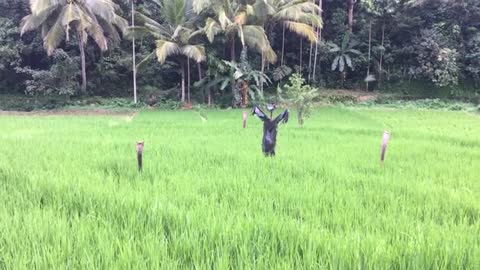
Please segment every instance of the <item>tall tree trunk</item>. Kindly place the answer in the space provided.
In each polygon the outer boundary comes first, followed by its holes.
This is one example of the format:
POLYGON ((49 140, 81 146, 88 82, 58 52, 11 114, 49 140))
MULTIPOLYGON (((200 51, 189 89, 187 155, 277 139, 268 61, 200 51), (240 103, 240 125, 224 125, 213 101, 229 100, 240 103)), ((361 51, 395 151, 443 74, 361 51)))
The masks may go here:
MULTIPOLYGON (((308 82, 311 82, 312 68, 313 52, 313 44, 315 43, 311 42, 310 45, 309 56, 308 73, 308 82)), ((315 4, 315 1, 317 0, 313 0, 313 4, 315 4)))
POLYGON ((231 56, 230 58, 232 62, 235 62, 235 57, 236 59, 235 54, 236 54, 235 51, 235 38, 232 38, 231 45, 231 56))
POLYGON ((313 53, 313 44, 315 43, 310 43, 309 57, 308 74, 308 81, 311 82, 312 74, 312 69, 313 53))
POLYGON ((185 104, 185 66, 183 60, 181 63, 181 81, 182 79, 181 86, 181 100, 182 104, 185 104))
POLYGON ((187 100, 188 104, 191 104, 191 73, 190 60, 191 59, 187 58, 187 83, 188 81, 187 86, 187 100))
POLYGON ((209 107, 213 104, 212 103, 213 98, 212 100, 212 94, 211 87, 209 87, 208 90, 208 105, 209 107))
POLYGON ((383 77, 383 65, 384 47, 385 29, 385 21, 383 21, 382 28, 382 36, 381 43, 382 49, 380 54, 379 65, 379 76, 378 85, 379 89, 382 85, 383 77))
POLYGON ((348 23, 349 31, 352 32, 353 32, 353 22, 354 10, 354 6, 356 2, 356 0, 347 0, 348 4, 348 23))
MULTIPOLYGON (((212 99, 211 94, 211 89, 209 86, 207 89, 207 100, 208 106, 211 106, 212 99)), ((201 63, 197 63, 198 71, 199 80, 201 81, 203 79, 202 68, 201 63)), ((205 100, 205 97, 203 97, 203 100, 205 100)))
MULTIPOLYGON (((132 51, 133 79, 134 100, 134 103, 137 104, 137 92, 136 73, 137 73, 136 66, 136 60, 135 41, 135 37, 133 37, 132 40, 132 51)), ((131 22, 133 28, 135 26, 134 19, 135 18, 134 15, 135 10, 134 7, 134 0, 131 0, 131 14, 132 12, 131 19, 132 20, 131 22)))
POLYGON ((368 52, 368 59, 367 74, 366 87, 366 91, 369 91, 369 82, 371 58, 371 48, 372 30, 372 22, 370 21, 369 27, 369 31, 368 52))
POLYGON ((303 69, 303 38, 300 38, 300 46, 299 59, 300 73, 302 73, 303 69))
MULTIPOLYGON (((201 63, 197 62, 198 76, 198 80, 201 81, 202 79, 202 72, 201 63)), ((206 99, 205 96, 205 89, 203 89, 202 94, 202 100, 204 103, 206 99)))
MULTIPOLYGON (((265 69, 265 55, 262 51, 261 66, 261 74, 264 75, 265 69)), ((264 81, 263 75, 260 79, 260 89, 263 95, 264 81)))
MULTIPOLYGON (((313 69, 313 81, 316 81, 316 70, 317 66, 318 52, 319 44, 316 44, 315 49, 315 53, 313 69)), ((322 42, 321 41, 322 35, 322 30, 320 27, 316 29, 318 30, 317 31, 318 43, 322 42)), ((321 21, 322 19, 323 9, 322 11, 323 0, 319 0, 320 13, 320 17, 321 21)))
POLYGON ((281 66, 285 65, 284 64, 284 60, 285 46, 285 35, 286 27, 284 22, 283 24, 282 39, 282 43, 281 60, 281 66))
POLYGON ((81 71, 82 81, 80 93, 83 95, 86 94, 87 83, 86 66, 85 53, 85 49, 83 37, 82 33, 81 32, 78 34, 79 40, 79 46, 81 62, 81 71))

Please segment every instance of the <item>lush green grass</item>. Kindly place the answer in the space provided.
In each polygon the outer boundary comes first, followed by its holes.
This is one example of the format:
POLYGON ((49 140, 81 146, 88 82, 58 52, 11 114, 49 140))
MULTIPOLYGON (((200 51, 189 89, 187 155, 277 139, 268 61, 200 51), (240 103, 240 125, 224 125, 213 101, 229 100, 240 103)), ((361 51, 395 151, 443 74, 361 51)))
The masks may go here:
POLYGON ((203 122, 196 112, 141 112, 133 121, 117 116, 0 116, 0 269, 95 269, 142 269, 146 268, 183 269, 243 269, 247 268, 268 269, 480 269, 480 117, 462 112, 344 108, 320 108, 303 128, 298 126, 294 119, 279 129, 276 158, 264 158, 261 153, 261 122, 250 116, 248 129, 241 129, 241 111, 207 111, 208 122, 203 122), (393 131, 384 168, 379 165, 380 142, 384 127, 393 131), (135 141, 145 139, 145 169, 141 175, 136 170, 135 141))

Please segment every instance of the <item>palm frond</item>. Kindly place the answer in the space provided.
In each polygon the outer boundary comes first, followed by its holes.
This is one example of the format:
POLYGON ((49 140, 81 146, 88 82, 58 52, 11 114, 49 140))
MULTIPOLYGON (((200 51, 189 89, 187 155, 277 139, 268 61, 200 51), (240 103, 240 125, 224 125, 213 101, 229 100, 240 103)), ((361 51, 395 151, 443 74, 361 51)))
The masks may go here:
POLYGON ((115 14, 115 6, 117 5, 110 0, 84 0, 85 2, 85 7, 90 10, 92 11, 92 13, 106 21, 110 23, 114 22, 115 14))
POLYGON ((180 35, 180 31, 184 30, 182 29, 184 28, 180 25, 178 25, 175 29, 172 36, 170 37, 173 39, 177 39, 179 36, 180 35))
POLYGON ((51 8, 53 6, 61 6, 67 4, 66 0, 30 0, 30 8, 32 15, 38 16, 36 15, 38 15, 47 9, 51 8))
POLYGON ((348 52, 358 55, 359 55, 363 54, 359 51, 355 49, 352 49, 348 50, 348 52))
POLYGON ((313 28, 309 25, 302 23, 287 21, 286 23, 285 21, 285 26, 291 31, 297 34, 306 38, 312 43, 316 43, 318 39, 316 33, 313 28))
POLYGON ((210 43, 212 43, 216 35, 222 31, 221 26, 216 21, 211 18, 208 18, 206 22, 206 24, 204 28, 205 33, 210 43))
MULTIPOLYGON (((101 19, 99 19, 99 24, 103 30, 106 37, 114 44, 118 44, 121 40, 120 34, 115 25, 109 23, 101 19)), ((126 30, 125 30, 121 32, 124 33, 125 33, 126 30)))
POLYGON ((272 64, 276 63, 278 58, 274 50, 270 47, 264 52, 264 54, 265 58, 268 62, 272 64))
POLYGON ((153 19, 139 12, 136 12, 135 14, 136 20, 138 20, 140 25, 144 25, 148 24, 152 26, 153 27, 158 28, 163 30, 167 30, 164 26, 153 19))
POLYGON ((185 12, 186 8, 186 1, 182 0, 164 0, 163 3, 161 10, 161 14, 164 19, 168 24, 177 26, 178 25, 182 25, 186 20, 185 12))
POLYGON ((344 56, 340 56, 339 61, 339 71, 342 72, 344 71, 345 67, 345 60, 344 56))
POLYGON ((189 41, 194 39, 196 37, 200 35, 206 34, 205 33, 203 29, 199 29, 189 33, 188 38, 187 40, 189 41))
POLYGON ((247 12, 245 11, 243 11, 239 13, 235 16, 234 20, 234 24, 235 23, 239 25, 243 25, 246 24, 247 20, 247 12))
POLYGON ((156 53, 157 59, 161 64, 165 63, 166 58, 172 55, 178 54, 180 51, 180 49, 176 43, 164 40, 158 40, 156 44, 156 53))
POLYGON ((255 11, 253 6, 248 4, 245 7, 246 14, 249 16, 253 16, 255 15, 255 11))
POLYGON ((218 19, 220 23, 222 30, 226 30, 227 26, 231 25, 232 23, 232 21, 228 18, 224 9, 220 9, 220 11, 218 13, 218 19))
POLYGON ((348 45, 350 41, 350 33, 348 32, 346 32, 343 38, 341 46, 342 51, 346 51, 348 45))
POLYGON ((53 5, 48 8, 43 10, 40 12, 36 14, 31 14, 23 18, 21 24, 21 35, 22 35, 27 32, 35 29, 41 26, 48 18, 59 6, 57 5, 53 5))
POLYGON ((348 55, 344 55, 345 63, 346 61, 347 66, 353 69, 353 66, 351 57, 348 55))
POLYGON ((245 45, 245 35, 243 29, 244 28, 240 25, 234 24, 236 25, 234 25, 238 32, 238 35, 241 41, 241 43, 244 47, 245 45))
POLYGON ((332 63, 332 65, 331 70, 334 71, 337 69, 339 62, 340 56, 336 56, 338 57, 335 57, 332 63))
POLYGON ((148 28, 144 26, 137 26, 133 27, 128 27, 125 32, 124 34, 126 39, 139 38, 144 38, 144 37, 152 35, 152 34, 148 28))
POLYGON ((277 6, 277 12, 272 16, 278 20, 291 20, 299 22, 306 22, 310 21, 314 23, 314 26, 321 25, 321 21, 318 15, 320 13, 320 9, 318 5, 306 0, 302 0, 298 1, 293 1, 285 5, 277 6), (316 16, 316 19, 312 18, 316 16))
POLYGON ((319 16, 315 14, 305 13, 299 15, 296 21, 298 22, 307 24, 313 26, 311 27, 315 27, 319 28, 323 27, 323 22, 319 16))
POLYGON ((372 82, 376 81, 376 78, 374 74, 368 74, 364 80, 366 82, 372 82))
MULTIPOLYGON (((81 34, 86 33, 93 38, 96 43, 102 51, 106 51, 108 48, 107 40, 105 36, 102 28, 96 20, 87 14, 85 9, 79 9, 80 21, 77 31, 81 34)), ((88 38, 84 38, 85 43, 88 38)))
POLYGON ((154 51, 146 56, 141 62, 137 64, 136 68, 139 69, 146 63, 152 59, 156 54, 156 50, 154 50, 154 51))
POLYGON ((354 39, 351 39, 348 45, 348 49, 352 49, 360 44, 360 42, 354 39))
POLYGON ((303 12, 312 13, 317 15, 320 14, 321 10, 319 6, 316 3, 308 1, 304 1, 304 2, 297 5, 303 12))
POLYGON ((211 6, 212 5, 212 1, 210 0, 193 0, 192 6, 195 13, 199 14, 204 10, 211 6))
POLYGON ((81 20, 80 19, 80 11, 77 5, 73 4, 67 4, 63 9, 62 13, 61 13, 59 18, 63 19, 62 20, 61 23, 64 27, 69 26, 72 22, 81 20))
POLYGON ((264 54, 267 60, 271 63, 276 62, 277 58, 275 53, 272 48, 263 28, 261 26, 251 25, 246 25, 242 27, 245 43, 247 46, 252 48, 259 52, 264 54))
POLYGON ((54 51, 63 40, 65 35, 64 27, 61 23, 62 18, 59 16, 56 22, 54 23, 45 36, 43 42, 48 55, 50 56, 52 55, 54 51))
POLYGON ((124 34, 129 25, 127 21, 123 18, 115 14, 113 22, 110 24, 116 26, 120 31, 123 35, 124 34))
POLYGON ((203 46, 199 45, 185 45, 187 46, 183 46, 181 49, 182 54, 186 56, 191 59, 192 59, 198 63, 202 62, 206 60, 206 56, 205 49, 203 46))
POLYGON ((139 21, 139 25, 143 25, 150 30, 152 35, 157 38, 160 39, 164 37, 171 36, 172 34, 170 30, 168 28, 152 19, 145 15, 140 13, 136 13, 137 18, 140 22, 139 21))

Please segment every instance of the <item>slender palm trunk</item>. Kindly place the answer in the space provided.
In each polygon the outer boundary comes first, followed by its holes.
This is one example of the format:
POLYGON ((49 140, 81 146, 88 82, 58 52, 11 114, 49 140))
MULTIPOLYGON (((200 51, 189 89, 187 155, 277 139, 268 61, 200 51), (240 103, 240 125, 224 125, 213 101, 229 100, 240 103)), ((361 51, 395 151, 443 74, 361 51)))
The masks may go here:
POLYGON ((308 81, 311 82, 312 74, 312 69, 313 53, 313 44, 315 43, 311 43, 310 45, 309 56, 308 75, 308 81))
POLYGON ((303 69, 303 40, 301 37, 300 42, 300 46, 299 59, 300 73, 302 73, 303 69))
POLYGON ((349 31, 352 32, 353 30, 353 21, 354 11, 354 7, 356 0, 347 0, 348 2, 348 23, 349 31))
POLYGON ((213 99, 212 98, 212 94, 211 87, 209 87, 208 90, 208 106, 211 106, 212 104, 213 99))
POLYGON ((181 81, 182 79, 181 86, 181 101, 183 105, 185 102, 185 68, 183 60, 181 63, 181 81))
POLYGON ((369 46, 368 53, 368 59, 367 74, 366 87, 366 91, 369 91, 369 78, 368 78, 370 74, 370 70, 371 54, 371 49, 372 31, 372 23, 370 20, 369 29, 369 37, 368 48, 369 46))
POLYGON ((235 38, 232 38, 231 45, 231 56, 230 58, 232 62, 235 62, 235 38))
MULTIPOLYGON (((264 76, 265 66, 265 55, 262 51, 261 66, 261 70, 262 76, 263 74, 264 76)), ((263 95, 264 80, 263 76, 260 79, 260 89, 263 95)))
MULTIPOLYGON (((207 90, 207 100, 208 106, 211 106, 212 98, 211 94, 211 90, 210 86, 207 90)), ((201 80, 203 79, 201 63, 197 63, 198 71, 199 80, 201 80)), ((205 100, 205 97, 203 97, 203 100, 205 100)))
MULTIPOLYGON (((201 63, 197 62, 198 78, 199 81, 203 80, 202 79, 202 74, 201 63)), ((202 101, 205 102, 205 90, 203 90, 202 93, 202 101)))
MULTIPOLYGON (((136 73, 137 73, 136 66, 136 58, 135 43, 135 39, 133 36, 132 41, 132 51, 133 79, 134 100, 135 105, 137 102, 137 92, 136 73)), ((131 0, 131 11, 132 15, 131 22, 133 28, 135 26, 134 19, 135 18, 134 15, 135 10, 134 7, 134 0, 131 0)))
MULTIPOLYGON (((312 68, 313 52, 313 44, 315 43, 311 42, 310 45, 309 56, 308 73, 308 81, 311 82, 312 68)), ((313 0, 314 5, 315 4, 315 0, 313 0)))
POLYGON ((380 54, 379 65, 379 76, 378 85, 379 89, 382 85, 383 77, 383 66, 384 48, 385 30, 385 21, 383 21, 382 28, 382 37, 381 42, 382 50, 380 54))
POLYGON ((282 43, 281 60, 281 66, 285 65, 284 64, 284 60, 285 44, 285 35, 286 27, 284 22, 283 24, 282 39, 282 43))
MULTIPOLYGON (((313 81, 316 81, 316 72, 318 56, 318 52, 319 44, 317 44, 316 43, 315 49, 315 53, 313 69, 313 81)), ((317 33, 318 41, 319 43, 321 42, 322 34, 322 30, 319 26, 319 28, 317 28, 317 33)), ((319 0, 320 14, 320 19, 322 19, 323 9, 322 11, 323 0, 319 0)))
POLYGON ((190 104, 191 104, 191 74, 190 59, 187 59, 187 92, 188 90, 187 99, 187 103, 190 104))
POLYGON ((82 32, 78 34, 79 40, 79 46, 81 62, 81 70, 82 82, 80 92, 81 95, 86 94, 87 83, 86 66, 85 53, 85 49, 82 32))

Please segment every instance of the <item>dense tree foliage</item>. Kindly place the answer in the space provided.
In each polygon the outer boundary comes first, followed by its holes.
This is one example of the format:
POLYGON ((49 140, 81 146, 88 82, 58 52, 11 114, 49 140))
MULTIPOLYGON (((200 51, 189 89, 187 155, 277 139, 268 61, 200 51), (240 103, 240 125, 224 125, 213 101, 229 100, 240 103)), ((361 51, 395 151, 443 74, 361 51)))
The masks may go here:
POLYGON ((57 0, 0 0, 0 93, 69 95, 79 93, 83 79, 87 81, 84 87, 89 95, 133 97, 132 54, 131 38, 135 37, 136 60, 141 63, 138 72, 138 90, 141 102, 152 103, 168 100, 197 103, 238 104, 239 93, 247 84, 251 98, 258 99, 275 94, 278 86, 283 86, 293 73, 299 73, 312 86, 331 88, 366 89, 384 91, 399 89, 411 94, 417 89, 416 85, 433 90, 450 89, 452 93, 472 93, 480 89, 480 1, 476 0, 259 0, 135 0, 135 27, 127 27, 127 19, 131 18, 131 1, 89 1, 57 0), (85 69, 83 76, 80 68, 84 63, 85 69))

